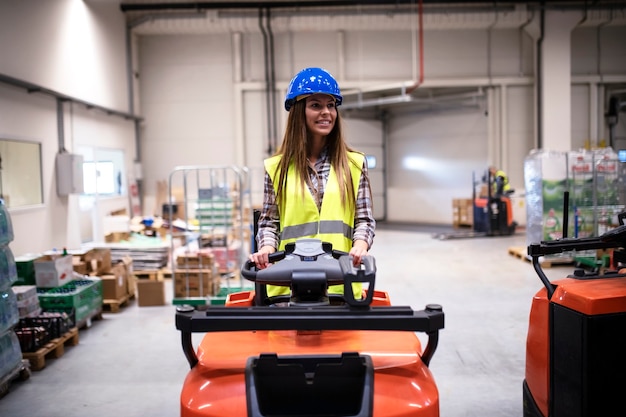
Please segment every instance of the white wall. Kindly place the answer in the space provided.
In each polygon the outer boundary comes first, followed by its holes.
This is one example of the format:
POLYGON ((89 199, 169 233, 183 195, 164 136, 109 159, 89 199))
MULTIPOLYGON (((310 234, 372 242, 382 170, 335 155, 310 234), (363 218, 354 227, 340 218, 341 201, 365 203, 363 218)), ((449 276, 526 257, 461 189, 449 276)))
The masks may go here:
MULTIPOLYGON (((421 88, 461 86, 485 89, 485 97, 472 108, 445 108, 435 112, 389 110, 389 123, 350 116, 345 118, 350 143, 359 150, 386 155, 387 177, 381 171, 372 173, 377 217, 393 221, 450 223, 450 199, 471 194, 467 184, 472 172, 494 162, 506 169, 516 190, 523 187, 523 160, 536 141, 534 70, 535 39, 517 26, 498 25, 490 33, 484 22, 473 28, 470 19, 442 28, 427 27, 424 34, 424 84, 421 88), (430 177, 402 166, 407 154, 445 163, 446 172, 430 177)), ((243 163, 250 168, 257 203, 261 195, 262 159, 266 156, 267 126, 264 91, 262 37, 255 24, 239 33, 240 46, 231 32, 206 35, 138 35, 135 53, 140 96, 134 97, 144 119, 141 132, 144 186, 154 200, 156 180, 164 180, 175 166, 195 164, 226 165, 243 163)), ((126 77, 125 19, 116 2, 59 0, 51 1, 24 0, 17 2, 0 2, 0 72, 105 107, 128 112, 128 89, 126 77)), ((319 16, 321 24, 303 31, 295 27, 275 35, 278 131, 279 140, 286 116, 281 103, 288 80, 298 69, 309 65, 323 66, 336 75, 345 89, 415 80, 415 40, 408 26, 330 30, 319 16)), ((93 208, 82 213, 76 197, 60 198, 55 195, 54 157, 58 149, 58 131, 55 99, 0 84, 0 134, 42 142, 43 157, 44 206, 11 210, 17 238, 11 246, 16 254, 78 244, 88 227, 98 229, 87 218, 93 208)), ((571 32, 572 125, 562 127, 570 132, 572 148, 609 137, 603 123, 604 91, 626 79, 625 27, 617 20, 600 28, 581 25, 571 32)), ((66 149, 82 144, 98 147, 124 148, 128 172, 133 172, 132 160, 135 156, 133 123, 104 113, 65 103, 63 117, 66 149)), ((102 213, 129 206, 125 198, 102 201, 93 212, 102 213)), ((623 119, 618 126, 618 133, 624 137, 623 119)))
POLYGON ((389 146, 389 163, 388 167, 389 181, 387 206, 389 220, 413 223, 441 223, 452 222, 452 198, 472 198, 472 174, 476 173, 479 179, 487 167, 486 162, 487 144, 485 139, 487 135, 487 120, 483 112, 478 109, 469 108, 462 110, 431 112, 419 114, 409 113, 396 116, 391 119, 389 146))
MULTIPOLYGON (((369 126, 359 117, 344 118, 352 145, 361 150, 379 152, 386 148, 388 174, 386 183, 381 171, 373 173, 382 205, 377 203, 376 216, 387 220, 449 224, 451 220, 451 199, 472 196, 471 176, 474 171, 483 171, 492 163, 508 171, 513 188, 523 195, 523 160, 537 142, 534 75, 535 71, 535 39, 519 27, 496 27, 490 30, 484 25, 479 28, 424 30, 424 82, 420 89, 458 86, 484 88, 484 96, 473 103, 456 103, 430 112, 389 109, 390 121, 387 132, 383 132, 383 124, 374 118, 369 126), (406 157, 427 158, 436 172, 417 171, 405 167, 406 157)), ((242 160, 253 172, 253 193, 258 204, 262 188, 262 160, 267 154, 267 129, 262 34, 248 28, 240 32, 241 48, 236 45, 230 33, 194 35, 141 35, 139 43, 140 86, 143 112, 147 120, 143 141, 155 155, 145 165, 149 181, 163 180, 174 166, 181 163, 236 164, 242 160), (241 74, 234 73, 241 65, 241 74)), ((278 140, 282 137, 285 114, 282 104, 286 85, 295 72, 306 66, 322 66, 337 76, 344 89, 394 82, 398 84, 414 79, 416 53, 412 30, 308 30, 280 31, 274 34, 277 88, 278 140)), ((564 126, 573 148, 597 143, 600 138, 589 135, 593 122, 589 103, 594 94, 601 94, 596 64, 586 62, 599 59, 605 75, 610 73, 626 83, 626 61, 616 39, 626 36, 624 26, 609 27, 600 30, 601 57, 596 50, 598 30, 581 26, 572 31, 572 126, 564 126), (580 78, 583 74, 596 82, 580 78)), ((596 130, 602 130, 602 102, 596 109, 596 130)))
MULTIPOLYGON (((126 77, 125 20, 117 4, 64 0, 46 1, 24 0, 17 2, 0 2, 0 73, 100 106, 126 113, 128 100, 126 77)), ((48 95, 29 93, 23 89, 0 83, 0 133, 8 137, 41 142, 44 205, 34 207, 10 209, 16 239, 9 245, 15 255, 37 252, 63 247, 74 248, 80 245, 84 228, 93 228, 92 222, 83 223, 83 216, 90 216, 91 208, 81 212, 77 196, 61 197, 56 196, 55 167, 55 156, 59 148, 56 99, 48 95)), ((133 122, 96 110, 88 110, 80 104, 65 102, 63 113, 64 147, 70 152, 79 144, 124 149, 128 172, 132 172, 132 161, 135 156, 133 122)), ((129 207, 126 197, 102 201, 100 205, 102 212, 129 207)))
POLYGON ((229 165, 234 163, 233 82, 230 38, 227 34, 216 36, 159 36, 142 39, 140 46, 140 102, 145 121, 142 133, 143 166, 146 192, 154 195, 157 181, 166 181, 174 168, 183 165, 229 165))

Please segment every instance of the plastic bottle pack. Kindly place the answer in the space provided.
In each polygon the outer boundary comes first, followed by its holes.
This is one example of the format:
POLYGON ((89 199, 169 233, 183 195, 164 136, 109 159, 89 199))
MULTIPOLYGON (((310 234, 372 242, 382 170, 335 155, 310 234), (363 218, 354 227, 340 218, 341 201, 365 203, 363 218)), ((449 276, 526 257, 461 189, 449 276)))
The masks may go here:
POLYGON ((17 367, 21 366, 22 354, 19 340, 13 330, 10 330, 0 334, 0 379, 14 371, 17 367))
POLYGON ((8 209, 2 199, 0 199, 0 245, 6 245, 14 239, 14 235, 13 228, 8 209))

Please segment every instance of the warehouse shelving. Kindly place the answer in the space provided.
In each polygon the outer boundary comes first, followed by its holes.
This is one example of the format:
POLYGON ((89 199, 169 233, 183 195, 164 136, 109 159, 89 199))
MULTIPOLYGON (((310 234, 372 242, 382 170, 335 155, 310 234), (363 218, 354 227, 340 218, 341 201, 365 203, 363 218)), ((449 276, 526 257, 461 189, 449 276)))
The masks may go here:
POLYGON ((249 187, 249 174, 247 168, 234 166, 179 166, 170 173, 168 184, 168 210, 171 248, 169 266, 171 271, 174 288, 173 304, 209 304, 219 302, 219 298, 227 292, 244 286, 238 271, 251 249, 252 217, 251 197, 249 187))

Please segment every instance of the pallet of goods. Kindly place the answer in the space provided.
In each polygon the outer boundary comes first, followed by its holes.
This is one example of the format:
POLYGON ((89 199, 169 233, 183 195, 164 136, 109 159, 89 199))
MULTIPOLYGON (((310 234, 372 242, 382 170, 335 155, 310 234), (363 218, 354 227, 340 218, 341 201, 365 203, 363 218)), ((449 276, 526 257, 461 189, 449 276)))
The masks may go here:
POLYGON ((99 277, 91 276, 73 280, 60 287, 45 289, 38 288, 38 294, 40 305, 44 311, 55 312, 63 312, 70 316, 75 327, 81 328, 90 326, 92 320, 101 317, 103 299, 102 294, 102 281, 99 277))
POLYGON ((44 368, 46 363, 46 358, 58 358, 64 355, 64 345, 74 346, 78 344, 78 329, 74 327, 71 319, 66 313, 56 312, 44 312, 37 316, 21 318, 15 328, 15 332, 18 338, 23 358, 29 360, 31 369, 36 371, 44 368))
POLYGON ((34 352, 23 352, 22 354, 23 358, 29 360, 31 370, 38 371, 46 367, 46 359, 54 359, 59 358, 64 355, 65 350, 65 346, 76 346, 79 342, 79 335, 77 327, 73 327, 60 337, 51 340, 43 346, 34 352))
POLYGON ((134 276, 128 271, 132 271, 132 267, 128 268, 133 262, 128 260, 125 262, 118 262, 108 271, 100 276, 102 281, 103 307, 105 311, 116 313, 120 311, 121 307, 128 305, 129 301, 134 295, 134 284, 133 291, 129 291, 129 280, 133 280, 134 276))

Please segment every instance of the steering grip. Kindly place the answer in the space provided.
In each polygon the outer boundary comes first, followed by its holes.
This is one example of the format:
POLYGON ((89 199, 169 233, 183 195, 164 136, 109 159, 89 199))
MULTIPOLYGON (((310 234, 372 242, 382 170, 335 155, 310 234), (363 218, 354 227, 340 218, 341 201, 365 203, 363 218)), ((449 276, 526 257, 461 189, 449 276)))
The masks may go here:
POLYGON ((606 242, 618 242, 622 244, 626 244, 626 225, 621 225, 606 232, 599 237, 601 241, 606 242))
POLYGON ((361 262, 362 268, 354 266, 351 256, 345 255, 339 258, 339 263, 344 279, 344 297, 347 303, 352 306, 366 306, 370 305, 374 295, 376 268, 374 258, 368 255, 362 257, 361 262), (365 298, 360 299, 356 299, 352 290, 352 283, 367 283, 369 289, 365 298))
POLYGON ((269 254, 268 259, 270 263, 274 263, 279 261, 285 258, 286 254, 286 252, 284 251, 278 251, 271 254, 269 254))
MULTIPOLYGON (((251 260, 247 260, 241 269, 241 274, 247 279, 252 282, 256 282, 257 271, 255 262, 251 260)), ((273 253, 268 256, 270 263, 274 263, 284 259, 286 255, 284 251, 280 251, 273 253)))
POLYGON ((246 260, 246 261, 241 269, 241 272, 242 276, 251 281, 254 282, 256 281, 256 275, 257 271, 255 266, 256 264, 254 261, 250 260, 246 260))
POLYGON ((301 251, 294 250, 295 247, 290 247, 291 250, 276 252, 268 256, 269 263, 276 263, 286 258, 288 254, 298 253, 295 258, 290 257, 288 263, 277 269, 272 269, 271 274, 276 281, 268 280, 267 271, 263 270, 257 270, 255 262, 248 259, 241 268, 242 276, 252 282, 271 283, 275 286, 290 282, 295 270, 300 274, 305 273, 318 274, 322 271, 326 277, 328 285, 336 285, 343 282, 344 290, 344 300, 351 306, 369 306, 373 298, 375 283, 376 267, 374 257, 367 255, 362 257, 360 266, 354 267, 352 258, 348 253, 336 250, 331 251, 329 247, 317 252, 321 247, 317 247, 314 242, 306 242, 314 244, 305 248, 301 247, 301 251), (368 285, 368 290, 365 298, 355 298, 352 286, 356 283, 364 283, 368 285), (306 259, 307 248, 312 248, 311 259, 306 259), (293 262, 297 259, 301 259, 302 264, 293 262), (335 259, 335 268, 331 259, 335 259), (310 263, 312 259, 316 259, 314 263, 310 263), (256 275, 261 272, 263 277, 256 275))

